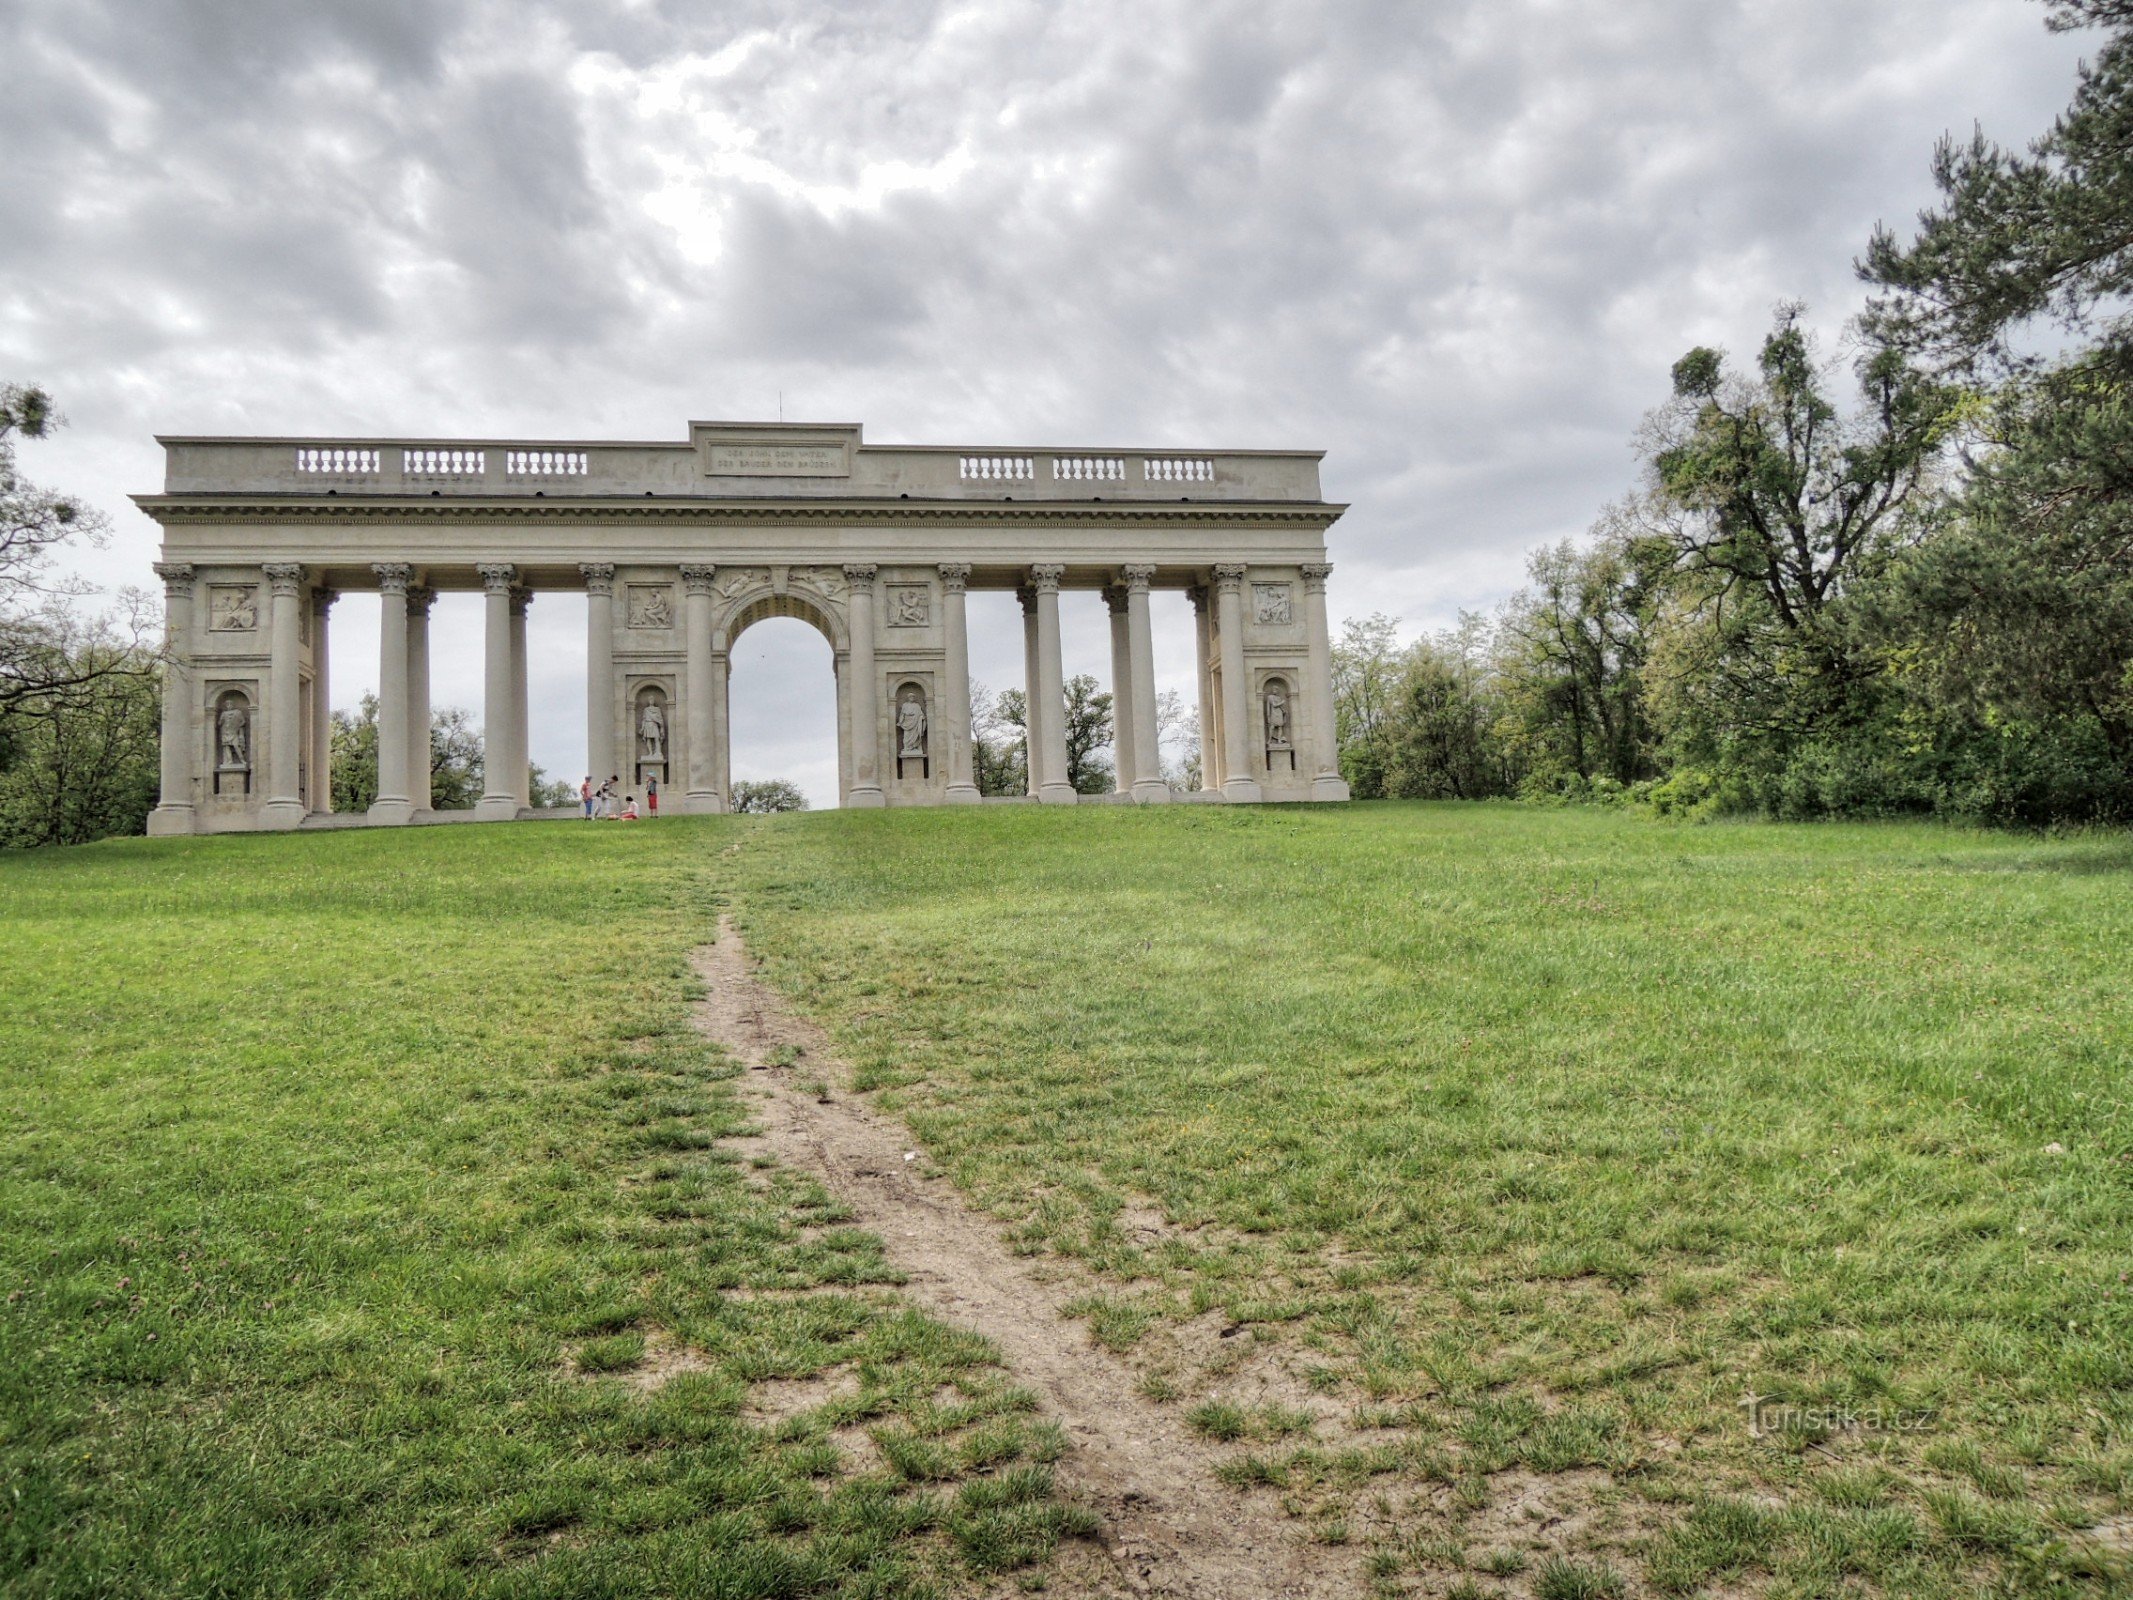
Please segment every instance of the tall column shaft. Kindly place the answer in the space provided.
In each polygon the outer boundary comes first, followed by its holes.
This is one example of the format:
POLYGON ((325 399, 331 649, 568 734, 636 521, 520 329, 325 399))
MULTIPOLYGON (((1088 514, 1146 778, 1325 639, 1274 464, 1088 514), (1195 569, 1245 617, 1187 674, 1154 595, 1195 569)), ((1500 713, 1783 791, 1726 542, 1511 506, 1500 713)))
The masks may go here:
POLYGON ((1133 738, 1133 712, 1131 685, 1129 619, 1129 601, 1125 589, 1121 586, 1106 589, 1105 594, 1110 624, 1114 775, 1114 791, 1121 794, 1130 794, 1136 777, 1137 748, 1133 738))
POLYGON ((414 809, 409 795, 408 662, 408 619, 407 594, 411 577, 410 566, 400 563, 385 563, 372 566, 380 587, 380 681, 377 724, 378 790, 367 816, 376 823, 406 822, 414 809))
POLYGON ((407 602, 407 673, 408 795, 413 809, 426 810, 433 806, 432 774, 430 661, 429 656, 429 619, 436 592, 429 587, 410 587, 407 602))
POLYGON ((510 632, 512 687, 510 730, 511 736, 511 777, 512 789, 518 807, 530 806, 530 747, 527 633, 527 613, 532 597, 530 590, 520 587, 514 589, 510 597, 510 632))
POLYGON ((301 565, 275 562, 263 567, 272 590, 269 683, 269 750, 266 797, 260 821, 269 828, 294 828, 301 823, 306 810, 301 794, 302 736, 300 607, 304 604, 301 565))
MULTIPOLYGON (((679 568, 686 588, 684 616, 685 646, 685 706, 686 788, 680 809, 692 813, 710 813, 720 809, 715 776, 716 771, 714 698, 718 692, 713 673, 713 621, 715 565, 687 563, 679 568)), ((668 774, 671 780, 673 768, 670 752, 668 774)))
POLYGON ((1042 699, 1039 687, 1037 605, 1035 591, 1026 587, 1017 591, 1023 615, 1025 670, 1023 681, 1025 701, 1025 793, 1034 798, 1040 792, 1040 748, 1043 742, 1042 723, 1042 699))
POLYGON ((1260 800, 1261 789, 1253 774, 1249 740, 1252 722, 1243 645, 1242 584, 1246 569, 1242 564, 1222 564, 1214 567, 1220 663, 1224 766, 1223 795, 1232 801, 1247 802, 1260 800))
POLYGON ((856 808, 874 808, 886 805, 886 796, 879 779, 880 685, 874 647, 876 565, 847 563, 842 569, 849 583, 850 684, 848 689, 853 778, 846 803, 856 808))
POLYGON ((1154 673, 1149 589, 1155 570, 1152 566, 1130 565, 1120 569, 1126 585, 1127 668, 1125 685, 1119 692, 1130 699, 1132 710, 1130 736, 1134 751, 1134 779, 1130 790, 1137 802, 1162 803, 1171 800, 1171 789, 1162 774, 1154 673))
POLYGON ((1064 570, 1060 565, 1039 564, 1031 568, 1032 587, 1036 590, 1038 691, 1042 701, 1039 800, 1048 804, 1075 804, 1079 797, 1068 776, 1063 673, 1059 611, 1059 582, 1064 570))
POLYGON ((1308 652, 1305 708, 1311 731, 1310 746, 1315 768, 1311 788, 1313 800, 1344 801, 1351 798, 1350 788, 1340 773, 1337 718, 1332 679, 1332 654, 1325 592, 1332 565, 1325 563, 1306 563, 1299 568, 1304 581, 1308 652))
POLYGON ((1220 786, 1221 766, 1218 734, 1219 712, 1213 691, 1212 648, 1210 618, 1211 597, 1207 589, 1196 587, 1190 591, 1195 618, 1201 792, 1217 792, 1220 786))
POLYGON ((330 669, 330 609, 338 597, 335 591, 321 588, 313 592, 312 635, 312 662, 311 809, 328 813, 334 810, 332 775, 332 739, 330 669))
POLYGON ((194 730, 193 628, 194 568, 186 563, 156 563, 155 570, 165 585, 166 613, 162 687, 159 802, 146 821, 149 834, 180 834, 194 831, 196 812, 195 787, 200 744, 194 730))
POLYGON ((730 655, 726 650, 717 648, 715 639, 711 667, 712 688, 711 707, 713 726, 711 754, 712 766, 712 784, 717 797, 716 811, 731 810, 730 755, 730 655))
POLYGON ((944 728, 947 785, 944 799, 951 804, 975 804, 982 798, 974 779, 966 595, 969 565, 945 562, 939 566, 944 592, 943 624, 945 657, 944 705, 936 708, 936 723, 944 728))
POLYGON ((484 792, 476 808, 478 817, 493 820, 511 820, 517 813, 516 789, 510 778, 510 732, 514 702, 512 635, 512 592, 517 570, 508 564, 487 564, 477 567, 485 588, 484 723, 484 792))
POLYGON ((602 768, 612 772, 616 758, 615 710, 617 699, 614 653, 614 565, 605 563, 583 563, 579 568, 586 581, 588 604, 587 737, 586 770, 596 786, 606 780, 602 768))

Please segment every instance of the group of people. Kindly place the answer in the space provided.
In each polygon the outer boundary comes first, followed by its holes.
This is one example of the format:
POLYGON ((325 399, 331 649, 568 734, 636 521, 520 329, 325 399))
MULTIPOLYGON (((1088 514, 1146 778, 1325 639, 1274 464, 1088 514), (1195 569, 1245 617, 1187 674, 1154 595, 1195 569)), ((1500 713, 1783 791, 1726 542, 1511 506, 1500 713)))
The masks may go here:
MULTIPOLYGON (((588 773, 581 784, 581 798, 585 819, 624 820, 639 820, 640 815, 635 794, 621 794, 621 806, 617 808, 617 797, 620 792, 620 775, 613 775, 596 787, 592 777, 588 773)), ((646 816, 657 818, 658 813, 658 779, 648 774, 645 781, 646 816)))

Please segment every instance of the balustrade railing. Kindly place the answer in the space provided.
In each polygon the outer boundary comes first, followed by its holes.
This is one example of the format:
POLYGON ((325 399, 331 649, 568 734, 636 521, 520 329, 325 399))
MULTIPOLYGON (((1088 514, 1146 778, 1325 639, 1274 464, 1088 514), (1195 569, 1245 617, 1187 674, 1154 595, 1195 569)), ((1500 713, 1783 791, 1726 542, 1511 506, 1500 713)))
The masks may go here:
POLYGON ((1123 481, 1126 477, 1124 457, 1109 457, 1060 456, 1052 458, 1054 480, 1091 481, 1123 481))
POLYGON ((1143 458, 1143 481, 1158 482, 1212 482, 1215 477, 1214 465, 1210 460, 1199 458, 1143 458))
POLYGON ((505 452, 506 476, 513 477, 581 477, 589 474, 590 455, 583 451, 513 449, 505 452))
POLYGON ((375 448, 329 447, 299 447, 295 453, 295 470, 302 475, 367 476, 378 474, 381 466, 381 452, 375 448))
POLYGON ((1030 458, 1010 456, 967 456, 959 458, 959 476, 962 481, 1000 481, 1017 482, 1032 481, 1035 476, 1034 462, 1030 458))
POLYGON ((426 480, 479 478, 486 474, 486 451, 461 449, 405 449, 402 453, 402 468, 405 478, 426 480))

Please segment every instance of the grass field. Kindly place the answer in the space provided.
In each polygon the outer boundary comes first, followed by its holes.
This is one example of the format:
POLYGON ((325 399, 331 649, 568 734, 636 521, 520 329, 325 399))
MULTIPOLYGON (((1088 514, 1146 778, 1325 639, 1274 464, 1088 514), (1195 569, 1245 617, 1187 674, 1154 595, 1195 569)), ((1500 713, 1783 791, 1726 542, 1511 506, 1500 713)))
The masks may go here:
POLYGON ((685 954, 729 903, 770 979, 828 1025, 860 1075, 1029 1254, 1086 1279, 1085 1325, 1227 1451, 1225 1478, 1276 1490, 1292 1529, 1359 1547, 1382 1590, 1463 1595, 2100 1593, 2122 1588, 2133 1498, 2133 1137, 2123 1087, 2133 1048, 2133 840, 2055 840, 1910 827, 1671 826, 1613 813, 1462 807, 924 812, 156 842, 0 861, 1 1385, 11 1506, 0 1506, 0 1578, 16 1593, 883 1593, 1037 1582, 1051 1542, 1075 1526, 1046 1465, 1061 1446, 986 1352, 901 1303, 877 1251, 797 1179, 760 1183, 709 1144, 738 1121, 722 1064, 684 1030, 685 954), (759 1396, 857 1356, 858 1391, 774 1423, 759 1396), (844 1470, 836 1443, 860 1425, 886 1444, 874 1470, 844 1470), (697 1369, 648 1389, 652 1352, 686 1347, 697 1369))

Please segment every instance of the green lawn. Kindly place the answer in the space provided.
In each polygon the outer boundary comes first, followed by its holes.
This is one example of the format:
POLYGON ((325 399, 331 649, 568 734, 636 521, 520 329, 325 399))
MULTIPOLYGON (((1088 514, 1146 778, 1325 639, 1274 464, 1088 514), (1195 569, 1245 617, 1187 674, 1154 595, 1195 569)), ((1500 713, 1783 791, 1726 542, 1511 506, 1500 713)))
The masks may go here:
POLYGON ((1297 1530, 1361 1547, 1386 1591, 1490 1595, 2103 1593, 2119 1584, 2133 1484, 2133 1138, 2123 1090, 2133 1041, 2133 839, 2035 839, 1921 827, 1674 826, 1616 813, 1437 806, 1198 808, 914 812, 143 842, 0 860, 0 1468, 0 1586, 21 1594, 944 1594, 1026 1579, 1074 1518, 1050 1483, 1059 1443, 983 1347, 910 1311, 878 1254, 809 1184, 722 1157, 712 1141, 740 1124, 721 1063, 686 1031, 687 953, 729 903, 772 980, 829 1025, 860 1072, 1026 1251, 1086 1277, 1086 1325, 1227 1452, 1225 1478, 1275 1488, 1297 1530), (780 1422, 755 1409, 778 1381, 838 1373, 837 1398, 780 1422), (677 1346, 697 1367, 653 1390, 644 1379, 677 1346))

